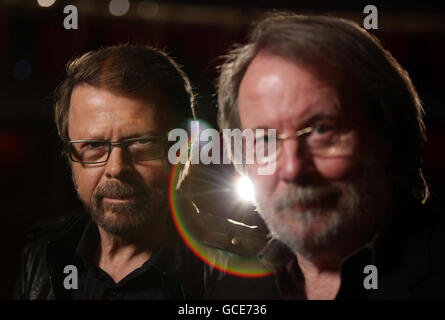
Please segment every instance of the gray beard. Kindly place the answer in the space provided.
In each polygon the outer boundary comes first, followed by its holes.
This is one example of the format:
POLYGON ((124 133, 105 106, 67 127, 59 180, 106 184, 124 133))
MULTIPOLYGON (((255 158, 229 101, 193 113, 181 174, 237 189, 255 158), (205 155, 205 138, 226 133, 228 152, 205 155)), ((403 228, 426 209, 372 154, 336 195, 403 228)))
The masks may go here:
POLYGON ((290 184, 272 204, 266 202, 261 197, 257 199, 259 212, 265 221, 273 236, 289 247, 294 253, 298 253, 308 258, 322 254, 335 247, 338 242, 348 241, 347 236, 352 233, 362 232, 364 228, 374 228, 377 222, 381 208, 378 204, 379 197, 375 195, 377 186, 372 184, 371 176, 368 170, 363 170, 361 175, 352 182, 343 190, 332 184, 300 186, 296 184, 290 184), (299 211, 293 208, 297 205, 303 206, 316 204, 314 209, 299 211), (316 230, 315 226, 322 226, 316 230))

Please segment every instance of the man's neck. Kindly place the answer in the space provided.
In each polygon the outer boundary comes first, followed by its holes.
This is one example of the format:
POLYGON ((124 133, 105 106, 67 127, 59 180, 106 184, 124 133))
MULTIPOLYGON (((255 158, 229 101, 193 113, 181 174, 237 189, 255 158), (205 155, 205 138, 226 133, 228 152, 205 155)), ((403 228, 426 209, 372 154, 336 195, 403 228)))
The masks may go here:
POLYGON ((305 280, 305 289, 307 299, 312 300, 328 300, 335 299, 340 288, 341 282, 341 272, 343 263, 351 256, 364 247, 371 246, 375 239, 377 232, 375 231, 364 237, 357 237, 350 241, 333 241, 336 245, 321 251, 316 254, 311 255, 307 254, 296 253, 298 263, 305 280))
POLYGON ((300 269, 304 277, 306 299, 311 300, 332 300, 336 297, 341 285, 341 261, 333 256, 333 259, 324 261, 325 262, 317 261, 315 262, 305 258, 301 255, 297 254, 297 258, 300 269))
POLYGON ((157 223, 156 228, 150 228, 151 230, 146 230, 131 236, 120 236, 109 233, 99 226, 100 242, 96 257, 96 263, 99 267, 110 275, 116 283, 136 269, 142 266, 151 256, 154 250, 156 250, 162 241, 162 235, 164 228, 157 223))

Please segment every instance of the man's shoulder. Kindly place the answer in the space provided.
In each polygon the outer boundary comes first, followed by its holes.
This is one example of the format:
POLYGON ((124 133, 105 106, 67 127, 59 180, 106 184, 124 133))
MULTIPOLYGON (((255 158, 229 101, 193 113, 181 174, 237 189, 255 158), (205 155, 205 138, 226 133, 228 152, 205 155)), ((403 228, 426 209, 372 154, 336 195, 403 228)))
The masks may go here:
POLYGON ((25 248, 25 251, 34 250, 38 250, 47 243, 65 235, 73 230, 77 226, 83 227, 87 221, 88 215, 84 213, 74 213, 68 215, 60 216, 40 221, 33 224, 25 230, 25 234, 27 241, 25 248))
POLYGON ((445 255, 443 254, 443 250, 445 243, 445 215, 443 218, 439 218, 434 221, 431 232, 431 239, 432 255, 433 261, 436 266, 440 264, 441 270, 445 271, 445 255))
POLYGON ((80 237, 82 231, 86 223, 88 216, 82 213, 74 213, 76 214, 71 214, 43 220, 31 225, 26 229, 25 233, 27 241, 23 250, 23 258, 28 265, 32 261, 36 263, 41 260, 46 260, 49 243, 56 243, 75 234, 75 238, 80 237))
POLYGON ((383 231, 374 247, 377 258, 375 262, 379 272, 379 289, 371 295, 379 299, 444 299, 443 288, 445 284, 445 277, 443 271, 445 267, 445 261, 443 253, 443 246, 445 242, 445 221, 437 211, 425 205, 419 204, 414 204, 399 212, 398 216, 389 224, 387 229, 383 231))
POLYGON ((48 258, 50 256, 49 251, 50 243, 59 244, 56 251, 52 251, 52 256, 59 259, 64 253, 62 249, 65 248, 66 238, 70 238, 73 234, 77 235, 83 228, 87 220, 84 214, 72 214, 41 221, 32 225, 25 231, 27 238, 27 243, 24 248, 21 259, 19 277, 14 292, 14 299, 54 299, 54 292, 51 279, 48 258), (75 226, 79 226, 78 230, 75 226))
MULTIPOLYGON (((409 268, 418 272, 424 271, 424 277, 417 282, 414 290, 417 298, 426 299, 445 299, 445 294, 443 290, 445 283, 445 257, 443 253, 443 248, 445 244, 445 219, 441 213, 436 210, 431 210, 428 208, 423 213, 427 214, 419 219, 430 220, 425 223, 426 227, 420 232, 421 236, 416 236, 415 239, 417 245, 413 251, 412 257, 409 268)), ((416 279, 413 275, 412 279, 416 279)))

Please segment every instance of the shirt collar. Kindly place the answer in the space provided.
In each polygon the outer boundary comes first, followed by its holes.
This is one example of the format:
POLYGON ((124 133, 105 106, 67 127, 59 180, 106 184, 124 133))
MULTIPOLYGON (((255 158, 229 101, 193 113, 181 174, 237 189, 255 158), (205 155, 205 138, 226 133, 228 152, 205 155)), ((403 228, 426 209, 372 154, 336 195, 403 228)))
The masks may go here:
MULTIPOLYGON (((183 260, 182 247, 180 242, 176 241, 171 241, 171 242, 160 247, 152 253, 151 257, 140 267, 144 270, 150 266, 153 266, 158 272, 167 274, 172 273, 176 273, 184 262, 183 260)), ((86 267, 93 265, 93 259, 97 249, 100 244, 100 234, 97 226, 90 217, 85 227, 75 251, 74 258, 79 261, 86 267)))
POLYGON ((261 262, 268 267, 276 269, 283 267, 291 260, 295 257, 294 253, 285 245, 277 239, 273 238, 269 240, 269 241, 263 249, 258 253, 258 257, 261 262))
MULTIPOLYGON (((270 267, 277 269, 282 268, 292 260, 295 259, 295 254, 285 245, 277 239, 271 239, 263 249, 258 253, 258 257, 263 264, 270 267)), ((366 245, 359 248, 353 252, 344 259, 344 263, 348 260, 353 256, 365 249, 369 249, 374 257, 374 252, 375 244, 378 234, 376 234, 366 245)))
MULTIPOLYGON (((282 243, 273 238, 259 254, 260 260, 269 267, 273 267, 277 271, 276 276, 276 281, 278 289, 282 298, 286 300, 296 300, 305 299, 304 288, 304 277, 299 266, 296 255, 282 243)), ((342 265, 341 273, 342 281, 342 287, 337 296, 338 299, 354 295, 358 296, 364 294, 362 288, 357 288, 356 284, 361 282, 357 282, 357 275, 362 275, 364 266, 373 263, 374 253, 373 254, 374 241, 371 241, 364 246, 354 252, 345 259, 342 265)))

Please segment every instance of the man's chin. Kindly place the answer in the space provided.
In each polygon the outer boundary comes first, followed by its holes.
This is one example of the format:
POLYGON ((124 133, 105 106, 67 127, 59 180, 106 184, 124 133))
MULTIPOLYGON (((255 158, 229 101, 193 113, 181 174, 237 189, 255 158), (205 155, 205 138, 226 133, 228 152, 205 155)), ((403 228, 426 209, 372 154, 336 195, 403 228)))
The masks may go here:
POLYGON ((275 236, 295 252, 320 249, 322 247, 330 245, 338 235, 340 225, 337 214, 333 212, 293 211, 291 212, 281 213, 273 218, 275 220, 267 222, 275 236))
POLYGON ((103 229, 106 232, 110 234, 122 236, 127 236, 135 234, 146 225, 139 222, 135 223, 132 221, 123 221, 126 219, 114 219, 109 217, 97 222, 97 225, 103 229))
POLYGON ((98 210, 92 211, 92 218, 95 223, 105 231, 110 234, 123 236, 127 235, 131 235, 137 233, 140 229, 146 227, 148 218, 140 214, 125 212, 119 209, 113 208, 113 210, 109 209, 98 210))

